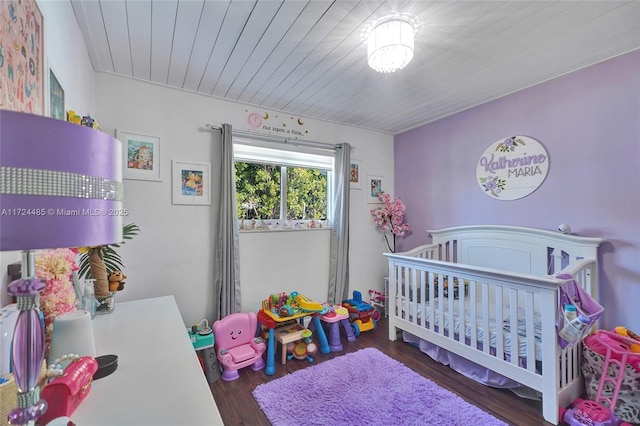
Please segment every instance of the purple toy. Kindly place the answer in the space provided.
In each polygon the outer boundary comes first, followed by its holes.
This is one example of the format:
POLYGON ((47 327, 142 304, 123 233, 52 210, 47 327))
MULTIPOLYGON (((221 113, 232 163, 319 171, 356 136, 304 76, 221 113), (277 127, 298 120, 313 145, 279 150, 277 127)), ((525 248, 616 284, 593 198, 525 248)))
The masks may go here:
POLYGON ((573 402, 573 407, 565 411, 562 418, 566 423, 572 426, 582 426, 586 425, 593 426, 631 426, 629 423, 621 421, 614 413, 609 411, 606 407, 594 401, 578 399, 573 402))

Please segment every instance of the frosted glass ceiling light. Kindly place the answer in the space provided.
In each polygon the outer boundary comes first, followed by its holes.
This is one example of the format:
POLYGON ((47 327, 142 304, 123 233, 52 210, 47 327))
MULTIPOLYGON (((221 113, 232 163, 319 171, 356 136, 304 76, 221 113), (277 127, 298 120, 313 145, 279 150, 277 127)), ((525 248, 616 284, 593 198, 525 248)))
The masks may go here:
POLYGON ((393 17, 383 20, 374 27, 369 33, 367 39, 368 63, 370 67, 379 72, 390 73, 403 68, 412 60, 414 52, 414 39, 415 29, 413 24, 405 19, 397 17, 393 17))

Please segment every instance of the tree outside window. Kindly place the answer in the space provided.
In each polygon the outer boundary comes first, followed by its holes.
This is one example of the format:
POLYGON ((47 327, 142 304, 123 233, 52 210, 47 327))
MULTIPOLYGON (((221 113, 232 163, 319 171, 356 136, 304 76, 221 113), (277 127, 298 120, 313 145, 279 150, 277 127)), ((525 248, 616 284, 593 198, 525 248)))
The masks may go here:
POLYGON ((289 167, 236 161, 236 175, 237 213, 239 219, 252 220, 265 220, 269 219, 288 220, 327 220, 327 194, 328 186, 327 171, 318 169, 298 167, 289 167), (286 199, 281 202, 282 193, 286 199))

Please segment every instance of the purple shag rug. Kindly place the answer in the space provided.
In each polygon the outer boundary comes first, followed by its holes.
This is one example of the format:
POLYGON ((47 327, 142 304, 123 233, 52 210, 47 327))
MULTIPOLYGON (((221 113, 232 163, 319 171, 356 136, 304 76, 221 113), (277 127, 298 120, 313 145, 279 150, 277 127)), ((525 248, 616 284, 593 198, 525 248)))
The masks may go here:
POLYGON ((474 424, 486 426, 506 424, 431 381, 425 378, 374 348, 367 348, 326 361, 258 386, 253 392, 254 397, 270 422, 275 426, 300 425, 466 425, 474 424))

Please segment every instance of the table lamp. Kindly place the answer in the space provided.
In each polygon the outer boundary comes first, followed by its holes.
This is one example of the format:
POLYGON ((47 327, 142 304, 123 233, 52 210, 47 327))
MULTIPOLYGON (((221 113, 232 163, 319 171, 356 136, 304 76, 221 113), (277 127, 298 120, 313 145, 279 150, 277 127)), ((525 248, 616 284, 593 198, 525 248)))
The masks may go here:
POLYGON ((35 277, 35 249, 97 246, 122 241, 122 217, 116 214, 121 210, 123 197, 122 174, 122 146, 118 140, 97 130, 41 116, 0 109, 0 251, 22 251, 22 278, 11 283, 7 291, 16 297, 19 312, 12 343, 12 368, 18 392, 18 406, 9 412, 8 421, 12 424, 26 424, 35 420, 47 410, 47 403, 41 398, 37 383, 44 357, 44 328, 39 309, 39 292, 45 288, 45 282, 35 277))

